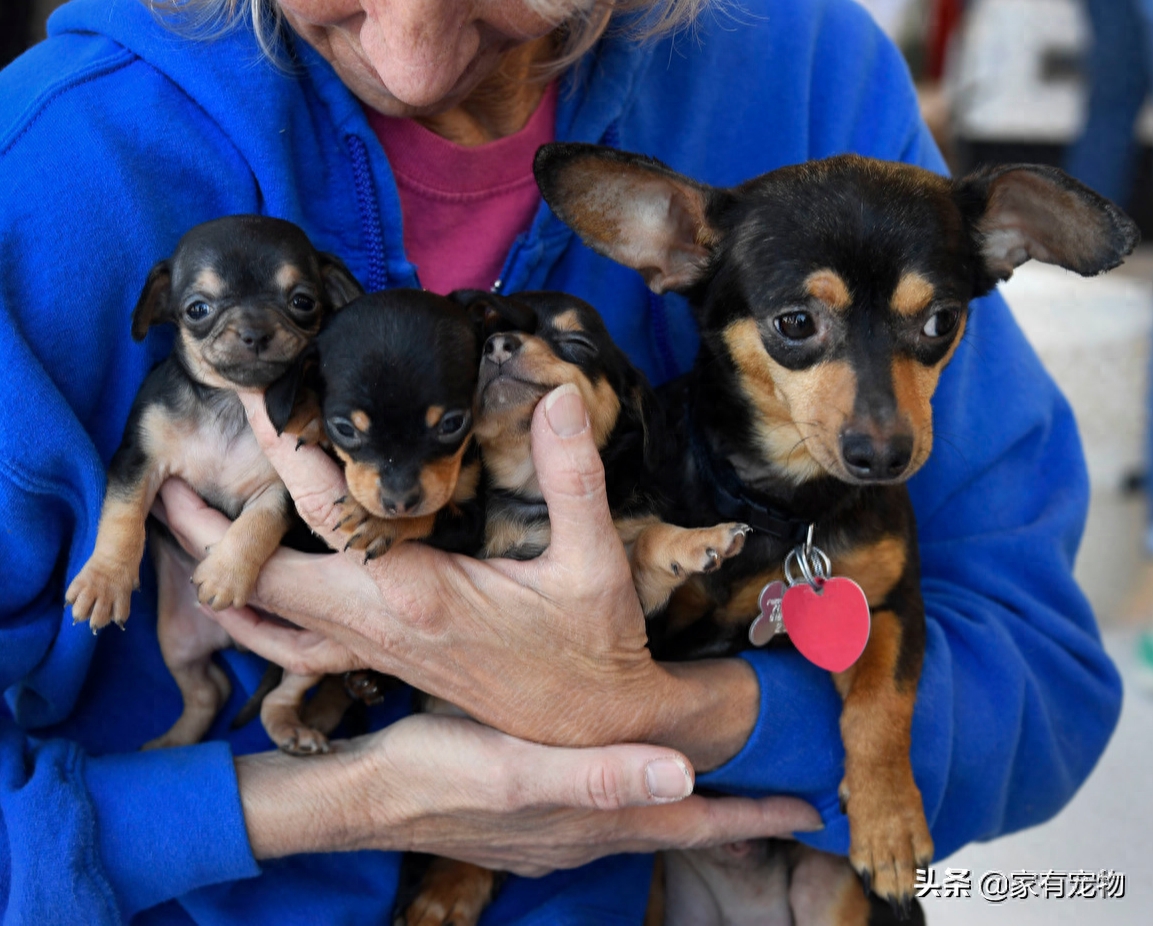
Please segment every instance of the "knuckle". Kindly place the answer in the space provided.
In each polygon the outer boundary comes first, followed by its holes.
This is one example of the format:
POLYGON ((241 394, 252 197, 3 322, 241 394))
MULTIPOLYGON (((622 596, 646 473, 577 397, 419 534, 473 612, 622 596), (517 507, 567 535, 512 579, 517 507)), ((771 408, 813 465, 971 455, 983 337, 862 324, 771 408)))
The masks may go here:
POLYGON ((585 797, 589 806, 599 810, 615 810, 624 807, 626 803, 621 770, 610 762, 602 761, 596 763, 590 768, 585 781, 585 797))

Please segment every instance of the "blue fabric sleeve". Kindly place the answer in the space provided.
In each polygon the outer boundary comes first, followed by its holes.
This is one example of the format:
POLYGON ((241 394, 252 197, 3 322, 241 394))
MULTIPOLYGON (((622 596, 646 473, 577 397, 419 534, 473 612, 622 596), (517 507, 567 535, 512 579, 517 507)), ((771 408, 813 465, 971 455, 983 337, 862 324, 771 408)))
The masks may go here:
MULTIPOLYGON (((46 43, 0 74, 0 279, 0 369, 4 369, 4 396, 0 408, 0 636, 0 890, 6 923, 120 923, 145 908, 201 886, 258 874, 247 840, 231 752, 226 742, 145 754, 136 751, 150 732, 135 721, 160 713, 156 696, 127 696, 108 711, 74 722, 96 690, 85 690, 97 646, 129 648, 148 633, 155 606, 136 595, 130 631, 98 642, 82 627, 73 627, 62 593, 92 548, 104 487, 104 464, 115 447, 136 387, 166 346, 157 337, 140 346, 126 337, 129 316, 151 260, 172 247, 174 231, 194 221, 181 190, 221 188, 229 152, 199 111, 172 105, 173 90, 120 46, 94 37, 69 36, 46 43), (179 113, 145 143, 122 131, 127 110, 179 113), (148 164, 178 164, 191 138, 215 151, 203 168, 150 172, 148 164), (124 150, 136 148, 143 165, 136 175, 112 169, 124 150), (45 88, 40 68, 55 67, 59 80, 45 88), (65 736, 53 728, 73 721, 65 736)), ((127 662, 140 683, 161 672, 153 629, 146 659, 127 662)), ((200 194, 205 214, 237 209, 200 194)))
MULTIPOLYGON (((912 762, 939 858, 964 844, 1043 822, 1058 811, 1092 770, 1118 720, 1121 697, 1120 679, 1101 646, 1093 614, 1071 573, 1087 510, 1088 484, 1079 437, 1069 406, 1039 362, 998 293, 973 302, 966 334, 934 397, 935 451, 909 485, 918 519, 928 640, 913 721, 912 762)), ((838 723, 841 704, 828 676, 791 650, 745 653, 760 685, 760 717, 746 745, 731 761, 699 779, 702 785, 743 794, 789 793, 806 797, 820 810, 827 827, 804 841, 843 854, 848 849, 848 823, 838 806, 837 789, 844 767, 838 723)), ((837 84, 855 89, 855 98, 829 99, 839 118, 823 121, 813 156, 851 149, 944 171, 941 157, 917 113, 915 96, 896 52, 843 4, 829 4, 841 23, 827 21, 821 43, 838 45, 842 62, 864 61, 871 74, 837 84), (880 119, 890 124, 883 137, 872 133, 880 119), (844 52, 862 46, 859 56, 844 52)))

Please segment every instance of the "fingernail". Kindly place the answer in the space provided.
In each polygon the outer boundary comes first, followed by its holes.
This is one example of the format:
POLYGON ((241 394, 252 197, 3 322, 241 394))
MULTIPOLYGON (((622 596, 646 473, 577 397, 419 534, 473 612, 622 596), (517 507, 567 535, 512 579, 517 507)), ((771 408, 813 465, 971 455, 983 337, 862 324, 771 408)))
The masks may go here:
POLYGON ((804 833, 817 832, 824 830, 825 826, 822 821, 818 820, 817 822, 809 825, 795 827, 794 832, 804 833))
POLYGON ((565 438, 574 436, 585 430, 590 425, 577 388, 574 384, 566 383, 550 392, 545 398, 545 413, 551 427, 555 434, 565 438))
POLYGON ((686 766, 678 760, 670 758, 653 760, 646 767, 645 772, 646 784, 651 798, 660 802, 664 802, 682 799, 690 795, 693 789, 693 781, 686 766))

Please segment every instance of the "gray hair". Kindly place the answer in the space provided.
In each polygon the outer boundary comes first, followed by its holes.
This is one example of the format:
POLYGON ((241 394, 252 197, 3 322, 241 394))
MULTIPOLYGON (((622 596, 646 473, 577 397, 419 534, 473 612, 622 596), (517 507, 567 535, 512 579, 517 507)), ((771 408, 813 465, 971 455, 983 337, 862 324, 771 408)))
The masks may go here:
MULTIPOLYGON (((550 75, 562 70, 577 59, 592 46, 603 32, 609 18, 616 12, 637 11, 641 13, 629 31, 634 38, 641 40, 667 34, 690 25, 708 5, 723 5, 724 0, 579 0, 523 0, 524 4, 556 24, 562 38, 556 57, 545 69, 550 75)), ((284 21, 275 0, 145 0, 153 10, 164 15, 166 22, 180 31, 201 37, 210 37, 224 33, 246 19, 250 21, 258 44, 267 57, 274 62, 280 61, 279 44, 284 21)))

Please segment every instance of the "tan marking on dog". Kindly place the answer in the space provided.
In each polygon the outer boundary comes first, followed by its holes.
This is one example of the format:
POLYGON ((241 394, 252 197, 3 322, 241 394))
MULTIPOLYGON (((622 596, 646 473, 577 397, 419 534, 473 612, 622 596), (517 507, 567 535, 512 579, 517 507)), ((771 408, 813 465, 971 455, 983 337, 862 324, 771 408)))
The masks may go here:
POLYGON ((423 499, 413 514, 428 514, 439 510, 453 498, 461 468, 463 455, 469 444, 467 439, 456 452, 449 456, 426 462, 421 469, 419 480, 423 493, 423 499))
POLYGON ((832 575, 845 576, 854 580, 864 591, 870 607, 880 606, 904 573, 907 562, 907 542, 903 537, 890 536, 868 546, 859 548, 837 556, 832 562, 832 575))
POLYGON ((446 410, 444 406, 438 405, 431 405, 426 409, 425 421, 428 428, 434 428, 441 420, 446 410))
POLYGON ((761 593, 765 585, 770 582, 784 579, 782 568, 776 567, 751 577, 734 588, 730 597, 723 605, 717 609, 716 618, 722 625, 729 625, 750 622, 759 614, 761 593))
POLYGON ((579 332, 584 330, 580 320, 578 311, 575 309, 569 309, 554 316, 549 323, 554 330, 562 331, 579 332))
POLYGON ((344 465, 344 472, 350 495, 365 509, 378 517, 387 517, 380 498, 380 484, 379 473, 374 467, 356 462, 347 452, 334 444, 333 449, 344 465))
POLYGON ((740 386, 754 410, 754 435, 765 459, 786 476, 799 484, 825 471, 839 478, 848 478, 840 459, 840 434, 846 420, 852 415, 857 387, 856 375, 851 366, 844 361, 826 361, 803 370, 791 371, 775 362, 766 350, 755 320, 747 317, 731 324, 721 334, 736 368, 740 386))
POLYGON ((892 361, 891 372, 894 395, 900 413, 906 416, 912 425, 914 445, 910 464, 905 474, 906 478, 911 476, 927 461, 933 446, 933 435, 931 399, 938 383, 941 372, 954 355, 962 339, 967 319, 963 318, 949 350, 935 366, 928 367, 909 357, 895 356, 892 361))
POLYGON ((473 500, 476 496, 482 473, 481 461, 477 459, 461 467, 451 499, 452 502, 457 504, 473 500))
POLYGON ((843 278, 834 271, 828 268, 822 268, 809 275, 804 282, 805 291, 810 295, 836 311, 841 312, 847 309, 851 305, 852 299, 849 289, 843 278))
POLYGON ((671 596, 662 620, 670 633, 677 633, 713 611, 715 602, 706 590, 701 580, 696 577, 690 577, 687 581, 674 591, 671 596))
POLYGON ((358 409, 350 413, 350 421, 359 431, 366 432, 371 428, 371 419, 365 411, 358 409))
POLYGON ((606 377, 591 382, 580 367, 559 358, 543 339, 530 335, 520 335, 522 346, 503 366, 507 374, 540 386, 539 392, 527 392, 521 404, 482 405, 477 417, 475 433, 480 443, 485 463, 499 489, 530 495, 537 494, 539 490, 531 458, 530 435, 531 419, 537 402, 550 390, 565 383, 571 383, 577 387, 587 410, 594 439, 598 449, 603 449, 619 417, 622 402, 606 377))
POLYGON ((221 276, 213 269, 206 267, 198 271, 193 281, 193 289, 210 299, 218 299, 228 290, 228 286, 221 276))
POLYGON ((182 326, 178 329, 178 335, 182 342, 186 361, 192 378, 205 385, 217 388, 236 388, 234 384, 218 373, 210 360, 206 359, 203 354, 204 342, 193 338, 190 332, 182 326))
POLYGON ((725 560, 737 555, 743 548, 746 535, 730 523, 703 528, 686 528, 657 521, 646 526, 637 533, 628 553, 634 585, 646 616, 653 614, 665 605, 673 591, 680 586, 692 575, 713 571, 725 560))
POLYGON ((527 524, 520 519, 496 515, 488 517, 485 524, 485 540, 482 558, 493 558, 509 556, 512 552, 541 551, 546 550, 551 541, 551 526, 547 520, 535 521, 527 524))
POLYGON ((794 860, 788 888, 789 905, 792 909, 795 922, 828 926, 868 926, 870 915, 870 904, 859 879, 845 858, 816 850, 798 843, 792 849, 794 860))
POLYGON ((419 894, 405 912, 405 926, 443 926, 446 922, 458 926, 474 926, 492 897, 495 884, 495 873, 470 863, 437 857, 425 874, 419 894))
POLYGON ((910 759, 911 728, 916 689, 916 682, 900 687, 896 681, 897 664, 901 654, 903 630, 899 617, 887 609, 874 612, 869 640, 861 659, 845 673, 834 673, 833 681, 844 701, 840 725, 845 751, 845 774, 840 788, 849 816, 851 840, 850 859, 857 870, 870 869, 874 891, 883 896, 896 897, 913 894, 916 866, 932 857, 932 841, 925 818, 921 797, 913 778, 910 759))
POLYGON ((275 283, 283 292, 287 292, 304 279, 305 277, 297 266, 291 263, 285 263, 280 266, 277 271, 274 278, 275 283))
POLYGON ((895 312, 903 316, 915 316, 927 308, 934 298, 935 290, 932 284, 924 277, 916 271, 910 271, 903 274, 891 298, 890 305, 895 312))

